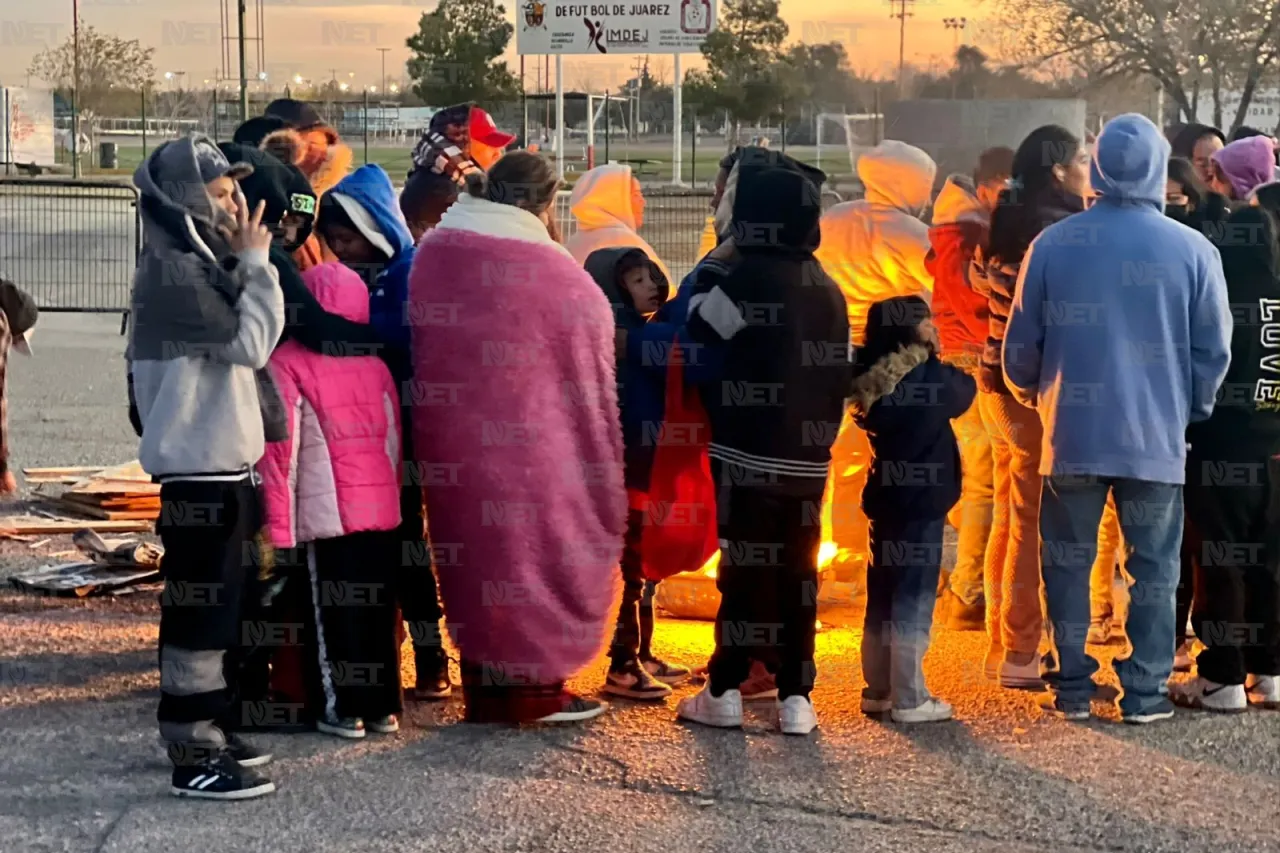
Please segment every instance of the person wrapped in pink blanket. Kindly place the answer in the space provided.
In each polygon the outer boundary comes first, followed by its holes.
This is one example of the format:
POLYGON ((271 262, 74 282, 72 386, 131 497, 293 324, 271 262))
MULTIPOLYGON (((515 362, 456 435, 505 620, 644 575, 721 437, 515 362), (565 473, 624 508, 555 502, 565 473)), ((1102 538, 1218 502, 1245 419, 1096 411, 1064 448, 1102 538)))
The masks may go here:
POLYGON ((535 153, 514 152, 497 161, 488 175, 469 176, 467 190, 420 243, 411 271, 408 310, 414 365, 414 447, 425 474, 428 522, 450 634, 460 652, 467 720, 475 722, 563 722, 589 719, 603 712, 605 704, 566 693, 563 683, 601 651, 611 627, 626 514, 621 431, 617 416, 614 321, 603 292, 555 239, 552 206, 559 183, 550 164, 535 153))
MULTIPOLYGON (((400 522, 399 477, 401 430, 398 394, 389 369, 378 356, 329 357, 288 339, 275 350, 268 364, 288 414, 288 440, 268 444, 259 466, 267 530, 274 548, 296 552, 281 556, 306 562, 315 621, 314 651, 319 671, 308 691, 318 730, 341 737, 363 738, 367 730, 388 734, 398 730, 401 690, 393 578, 402 558, 395 532, 400 522)), ((369 292, 359 274, 340 264, 328 263, 306 270, 302 280, 324 310, 356 323, 369 323, 369 292)))

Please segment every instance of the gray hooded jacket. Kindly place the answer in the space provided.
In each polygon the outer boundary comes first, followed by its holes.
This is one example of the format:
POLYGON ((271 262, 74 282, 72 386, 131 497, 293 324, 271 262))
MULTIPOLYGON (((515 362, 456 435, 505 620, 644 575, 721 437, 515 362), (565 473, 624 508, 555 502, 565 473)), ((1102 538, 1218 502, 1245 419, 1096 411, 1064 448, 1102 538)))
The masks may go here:
POLYGON ((264 431, 255 372, 265 367, 284 327, 284 300, 266 249, 233 255, 218 234, 216 212, 200 177, 195 146, 213 143, 205 137, 193 136, 162 144, 138 169, 133 179, 140 192, 145 244, 134 279, 131 303, 131 332, 127 355, 142 431, 139 458, 145 471, 160 478, 208 475, 242 475, 260 460, 264 450, 264 431))

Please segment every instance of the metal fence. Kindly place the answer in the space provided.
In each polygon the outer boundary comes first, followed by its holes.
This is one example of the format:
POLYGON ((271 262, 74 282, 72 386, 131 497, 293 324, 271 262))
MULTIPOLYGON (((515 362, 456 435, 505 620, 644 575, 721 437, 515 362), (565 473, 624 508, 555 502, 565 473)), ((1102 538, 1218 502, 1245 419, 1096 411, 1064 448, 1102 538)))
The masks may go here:
POLYGON ((61 312, 123 313, 128 311, 132 278, 142 241, 138 206, 139 192, 130 185, 117 182, 0 178, 0 274, 32 293, 42 311, 61 312))
MULTIPOLYGON (((645 187, 644 192, 646 203, 643 223, 639 232, 668 267, 677 284, 693 267, 697 261, 700 241, 710 215, 711 192, 706 190, 683 190, 672 187, 645 187)), ((566 239, 576 231, 576 223, 570 211, 570 192, 560 192, 556 206, 557 223, 566 239)))
MULTIPOLYGON (((133 273, 142 242, 137 189, 125 183, 61 180, 0 178, 0 274, 33 293, 42 311, 127 313, 133 273)), ((667 265, 677 284, 699 260, 699 246, 710 215, 711 191, 651 186, 645 188, 646 209, 640 232, 667 265)), ((565 238, 574 233, 577 227, 570 210, 571 192, 560 192, 556 206, 557 219, 565 238)), ((826 205, 840 199, 830 192, 823 198, 826 205)))

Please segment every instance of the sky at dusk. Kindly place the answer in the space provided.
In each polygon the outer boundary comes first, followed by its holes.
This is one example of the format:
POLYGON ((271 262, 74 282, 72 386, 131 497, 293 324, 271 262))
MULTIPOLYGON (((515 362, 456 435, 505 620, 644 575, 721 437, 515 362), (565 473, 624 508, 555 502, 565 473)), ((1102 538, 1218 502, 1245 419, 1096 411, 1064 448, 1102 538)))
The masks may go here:
MULTIPOLYGON (((404 41, 415 29, 420 14, 434 8, 434 2, 390 2, 368 3, 334 0, 264 0, 265 69, 273 81, 299 76, 320 81, 333 78, 349 81, 354 88, 380 84, 382 55, 377 48, 386 48, 387 75, 391 82, 401 79, 408 52, 404 41)), ((218 0, 80 0, 82 20, 90 26, 154 46, 157 73, 181 71, 189 87, 215 76, 222 66, 218 0)), ((838 41, 846 45, 855 69, 892 76, 897 63, 899 22, 891 18, 889 0, 781 0, 782 16, 790 26, 792 39, 813 42, 838 41)), ((59 43, 69 36, 73 0, 0 0, 0 84, 22 86, 30 59, 48 43, 59 43)), ((992 44, 983 22, 984 4, 970 0, 917 0, 907 24, 906 59, 921 66, 948 64, 957 35, 943 26, 944 17, 966 15, 965 43, 992 44)), ((627 78, 636 58, 624 56, 565 57, 565 83, 569 88, 603 90, 627 78)), ((651 66, 661 78, 671 79, 671 57, 650 56, 651 66)), ((526 70, 530 89, 537 83, 531 57, 526 70)), ((508 18, 513 19, 520 0, 506 0, 508 18)), ((512 42, 509 59, 514 70, 519 69, 512 42)), ((250 76, 255 76, 254 61, 250 60, 250 76)), ((686 67, 697 59, 686 57, 686 67)))

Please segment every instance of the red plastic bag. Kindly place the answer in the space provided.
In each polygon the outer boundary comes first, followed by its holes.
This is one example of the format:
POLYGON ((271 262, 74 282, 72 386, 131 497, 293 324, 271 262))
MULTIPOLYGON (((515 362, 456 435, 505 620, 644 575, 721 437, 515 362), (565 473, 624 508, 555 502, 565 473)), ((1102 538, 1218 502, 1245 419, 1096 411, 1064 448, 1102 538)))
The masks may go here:
POLYGON ((665 413, 653 459, 641 546, 645 577, 657 582, 676 574, 700 569, 719 548, 716 514, 716 494, 708 452, 710 433, 709 423, 695 388, 684 386, 683 353, 678 341, 673 342, 666 376, 665 413))

